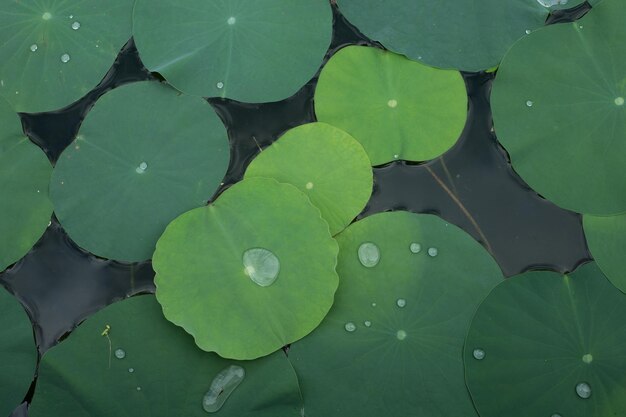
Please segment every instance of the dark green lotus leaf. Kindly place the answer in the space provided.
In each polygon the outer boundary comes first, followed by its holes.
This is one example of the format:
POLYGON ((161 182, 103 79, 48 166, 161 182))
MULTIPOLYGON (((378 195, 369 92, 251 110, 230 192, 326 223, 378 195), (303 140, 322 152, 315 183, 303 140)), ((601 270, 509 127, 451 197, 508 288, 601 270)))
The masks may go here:
POLYGON ((28 316, 21 304, 0 285, 0 388, 0 415, 7 416, 20 404, 25 397, 35 374, 37 361, 37 351, 34 339, 32 326, 28 316))
POLYGON ((363 145, 373 165, 379 165, 397 159, 420 161, 432 159, 442 154, 456 142, 464 127, 467 115, 467 97, 465 85, 461 76, 457 71, 438 70, 409 60, 402 56, 375 48, 362 46, 348 46, 335 54, 323 68, 315 92, 315 109, 318 120, 338 127, 349 133, 363 145))
POLYGON ((49 111, 64 107, 79 99, 99 83, 113 64, 118 53, 131 36, 131 27, 133 0, 5 0, 0 3, 0 93, 20 112, 38 112, 49 111))
POLYGON ((143 62, 152 71, 159 72, 176 88, 188 94, 210 97, 224 97, 247 102, 266 102, 282 100, 294 94, 315 75, 330 44, 332 32, 332 13, 328 0, 260 0, 250 1, 228 0, 213 1, 199 0, 137 0, 134 13, 134 38, 143 62))
POLYGON ((83 123, 75 140, 62 154, 52 174, 51 193, 57 217, 72 239, 83 248, 99 256, 124 261, 140 261, 151 257, 157 240, 169 222, 187 210, 204 205, 219 186, 229 162, 229 146, 224 126, 209 104, 200 98, 181 95, 173 89, 156 82, 140 82, 115 89, 100 98, 83 123))
POLYGON ((612 283, 622 291, 626 292, 626 223, 626 214, 612 216, 595 216, 587 215, 583 216, 583 221, 585 234, 589 248, 598 266, 612 283))
POLYGON ((159 305, 151 294, 132 298, 113 304, 85 321, 63 342, 45 353, 41 361, 36 389, 29 413, 30 417, 66 416, 71 417, 110 417, 131 416, 170 417, 174 416, 201 417, 209 415, 204 408, 220 410, 216 415, 227 417, 299 417, 302 403, 296 375, 282 351, 256 361, 235 362, 198 349, 189 335, 164 319, 159 305), (203 400, 206 394, 213 400, 205 405, 203 400))
POLYGON ((254 359, 268 354, 307 335, 319 324, 332 305, 338 281, 335 270, 338 249, 336 241, 331 238, 328 225, 306 195, 290 184, 282 184, 267 178, 248 178, 234 185, 209 206, 196 209, 182 215, 172 222, 158 242, 153 261, 156 276, 157 296, 166 318, 191 333, 200 349, 216 352, 223 357, 238 359, 254 359))
POLYGON ((480 417, 496 417, 561 416, 565 417, 616 416, 626 415, 626 329, 624 323, 626 312, 626 296, 611 285, 593 262, 579 268, 575 273, 563 276, 550 272, 530 272, 510 279, 495 288, 481 305, 472 322, 465 346, 464 359, 468 386, 480 417))
POLYGON ((431 417, 476 416, 464 382, 462 359, 462 347, 469 324, 477 306, 491 289, 503 279, 501 271, 487 251, 466 233, 433 215, 421 215, 405 212, 388 212, 374 215, 353 224, 337 236, 340 247, 338 266, 340 282, 333 307, 320 326, 308 336, 291 346, 289 357, 301 379, 307 417, 382 416, 426 416, 431 417))
POLYGON ((372 193, 373 179, 370 161, 362 146, 346 132, 324 123, 310 123, 291 129, 254 159, 247 169, 245 178, 264 177, 273 178, 280 182, 290 183, 309 196, 313 204, 320 209, 323 218, 329 223, 331 234, 335 235, 347 226, 364 208, 372 193))
POLYGON ((42 150, 35 145, 24 135, 19 117, 4 100, 0 99, 0 234, 0 272, 24 256, 38 240, 46 229, 52 215, 52 205, 48 196, 48 189, 52 167, 42 150))
POLYGON ((584 0, 477 0, 460 1, 398 0, 379 1, 374 0, 337 0, 341 12, 367 36, 382 43, 386 48, 415 60, 440 68, 454 68, 467 71, 478 71, 497 66, 509 47, 517 40, 531 31, 543 26, 550 10, 569 7, 582 3, 584 0))
POLYGON ((626 1, 604 0, 578 22, 549 26, 533 33, 516 44, 505 57, 499 70, 493 87, 492 102, 495 129, 499 139, 510 154, 513 167, 530 186, 542 195, 560 206, 574 211, 599 215, 616 214, 626 210, 626 178, 623 174, 623 168, 626 163, 626 56, 623 52, 626 41, 626 1))

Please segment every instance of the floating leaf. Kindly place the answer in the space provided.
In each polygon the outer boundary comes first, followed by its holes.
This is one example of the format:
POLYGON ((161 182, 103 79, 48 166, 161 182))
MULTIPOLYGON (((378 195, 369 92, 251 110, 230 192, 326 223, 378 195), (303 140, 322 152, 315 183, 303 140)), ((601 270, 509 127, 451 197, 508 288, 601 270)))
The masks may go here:
POLYGON ((320 209, 323 218, 329 223, 331 234, 335 235, 349 224, 364 208, 371 195, 373 184, 373 176, 369 159, 362 146, 348 134, 341 130, 324 123, 310 123, 291 129, 278 140, 254 159, 247 169, 245 177, 264 177, 273 178, 280 182, 290 183, 309 196, 313 204, 320 209))
POLYGON ((503 277, 495 261, 479 244, 463 231, 431 215, 421 215, 404 212, 389 212, 371 216, 353 224, 337 236, 340 247, 338 269, 340 284, 333 307, 318 329, 290 347, 289 356, 301 380, 306 415, 331 417, 348 416, 476 416, 464 382, 462 360, 462 346, 472 315, 482 299, 503 277))
POLYGON ((459 72, 434 69, 411 61, 402 56, 375 48, 362 46, 348 46, 336 53, 323 68, 315 92, 315 109, 318 120, 338 127, 349 133, 363 145, 373 165, 379 165, 397 159, 421 161, 435 158, 450 148, 456 141, 463 130, 467 115, 467 95, 463 80, 459 72))
POLYGON ((69 0, 49 0, 44 2, 36 0, 21 0, 17 1, 2 1, 0 5, 0 92, 18 111, 31 113, 55 110, 68 105, 82 97, 102 80, 112 65, 119 51, 131 36, 132 0, 69 0))
POLYGON ((236 184, 226 191, 210 206, 196 209, 184 214, 172 222, 158 242, 153 262, 156 273, 157 297, 167 318, 193 335, 199 347, 207 351, 214 351, 224 357, 239 359, 253 359, 270 353, 305 336, 318 325, 331 307, 338 282, 336 271, 337 244, 331 237, 327 224, 306 196, 291 185, 264 178, 250 178, 236 184))
POLYGON ((177 0, 138 0, 134 12, 134 38, 143 62, 152 71, 159 72, 176 88, 186 93, 200 96, 223 97, 249 102, 265 102, 282 100, 294 94, 315 75, 329 46, 332 33, 332 13, 328 0, 259 0, 242 2, 237 0, 214 1, 188 0, 183 3, 177 0))
POLYGON ((626 415, 626 336, 623 318, 626 314, 626 296, 609 283, 595 264, 591 263, 579 268, 575 273, 563 276, 549 272, 530 272, 510 279, 495 288, 481 305, 472 322, 466 342, 464 355, 467 383, 480 417, 566 416, 570 417, 615 416, 626 415))
POLYGON ((622 1, 604 0, 579 22, 549 26, 533 33, 516 44, 505 57, 499 70, 493 88, 492 100, 495 129, 499 139, 510 154, 513 167, 533 189, 558 205, 574 211, 599 215, 616 214, 626 210, 626 176, 622 175, 626 159, 626 82, 623 75, 626 70, 626 55, 623 50, 626 39, 626 3, 622 1))
POLYGON ((598 216, 584 215, 583 219, 585 234, 589 248, 597 264, 610 281, 622 291, 626 293, 626 259, 624 258, 626 245, 626 214, 612 216, 598 216))
POLYGON ((0 98, 0 125, 3 129, 0 133, 0 191, 3 195, 0 199, 0 264, 0 272, 24 256, 43 234, 50 220, 52 212, 52 205, 48 196, 48 189, 52 167, 43 152, 24 135, 19 117, 4 100, 0 98))
POLYGON ((436 67, 461 69, 467 71, 480 71, 496 66, 510 46, 529 31, 539 28, 543 25, 551 9, 570 7, 581 3, 585 0, 508 0, 452 1, 442 2, 427 0, 390 0, 383 2, 375 0, 338 0, 341 12, 367 36, 382 43, 388 49, 436 67))
POLYGON ((296 375, 281 351, 257 361, 235 362, 199 350, 185 332, 165 320, 153 295, 132 298, 113 304, 85 321, 63 342, 46 353, 42 359, 34 398, 29 411, 29 417, 48 416, 66 416, 115 417, 132 414, 141 417, 208 416, 204 408, 216 403, 220 417, 273 417, 281 415, 296 417, 300 415, 301 399, 296 375), (216 389, 225 391, 216 400, 211 395, 216 389), (237 374, 225 379, 234 366, 237 374), (209 404, 203 404, 206 395, 209 404))
POLYGON ((83 248, 99 256, 124 261, 138 261, 150 258, 157 240, 169 222, 180 214, 192 208, 204 205, 218 187, 228 165, 229 149, 226 132, 223 124, 207 102, 201 99, 178 94, 175 90, 155 82, 140 82, 115 89, 100 98, 83 123, 76 139, 62 154, 53 172, 51 187, 51 194, 57 217, 72 239, 83 248))

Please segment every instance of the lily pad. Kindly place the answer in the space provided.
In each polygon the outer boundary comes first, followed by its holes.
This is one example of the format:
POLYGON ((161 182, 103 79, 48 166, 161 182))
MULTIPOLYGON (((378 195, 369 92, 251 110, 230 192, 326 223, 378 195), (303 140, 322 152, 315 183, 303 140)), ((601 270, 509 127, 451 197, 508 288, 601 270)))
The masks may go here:
POLYGON ((134 38, 142 60, 148 69, 159 73, 178 89, 189 94, 212 97, 224 97, 247 102, 266 102, 282 100, 294 94, 316 74, 330 44, 332 33, 332 13, 328 0, 258 0, 252 1, 226 0, 220 1, 188 0, 183 3, 177 0, 137 0, 134 13, 134 38))
POLYGON ((2 129, 0 133, 0 191, 2 195, 0 199, 0 264, 0 272, 24 256, 33 246, 45 231, 52 215, 52 205, 48 196, 48 189, 52 167, 44 153, 24 135, 19 117, 10 107, 6 101, 0 98, 0 125, 2 129))
POLYGON ((206 204, 220 184, 229 162, 229 146, 226 131, 221 121, 207 102, 199 98, 181 95, 173 89, 156 82, 139 82, 115 89, 100 98, 85 119, 75 140, 62 154, 52 174, 51 193, 57 217, 72 239, 83 248, 99 256, 124 261, 140 261, 151 257, 157 240, 169 222, 187 210, 206 204))
POLYGON ((626 260, 624 256, 626 248, 626 214, 612 216, 595 216, 587 215, 583 216, 583 223, 588 245, 596 263, 610 281, 623 292, 626 292, 626 260))
POLYGON ((207 416, 204 407, 220 410, 218 415, 228 417, 251 417, 300 416, 301 398, 296 375, 282 351, 253 362, 235 362, 198 350, 190 336, 164 319, 154 296, 148 295, 132 298, 113 304, 85 321, 62 343, 48 351, 42 358, 34 399, 29 410, 29 417, 48 416, 66 416, 117 417, 131 414, 138 417, 207 416), (202 403, 207 393, 210 400, 216 393, 224 391, 217 402, 202 403))
POLYGON ((465 232, 433 215, 421 215, 405 212, 388 212, 371 216, 353 224, 337 236, 340 247, 338 267, 340 282, 333 307, 322 323, 313 333, 290 347, 289 356, 301 380, 306 415, 311 417, 368 416, 427 416, 432 417, 477 416, 464 383, 462 359, 462 347, 469 324, 477 306, 490 290, 503 279, 501 271, 486 250, 465 232))
POLYGON ((472 322, 466 342, 464 355, 467 383, 475 404, 481 417, 563 416, 574 417, 626 415, 626 336, 624 320, 626 313, 626 296, 611 285, 593 262, 581 267, 572 274, 563 276, 550 272, 530 272, 510 279, 495 288, 479 308, 472 322))
POLYGON ((514 168, 533 189, 559 206, 578 212, 599 215, 616 214, 626 210, 626 176, 622 175, 626 159, 626 81, 624 77, 626 62, 623 46, 626 42, 626 4, 622 1, 604 0, 578 22, 549 26, 533 33, 516 44, 504 58, 493 86, 492 103, 495 128, 499 139, 509 153, 514 168))
POLYGON ((162 304, 165 317, 194 336, 197 344, 203 350, 216 352, 222 357, 238 359, 254 359, 268 354, 307 335, 318 325, 331 307, 338 282, 335 270, 338 248, 329 231, 328 225, 306 195, 290 184, 282 184, 268 178, 250 178, 237 183, 226 191, 211 205, 193 210, 180 216, 170 224, 158 242, 153 261, 158 300, 162 304))
POLYGON ((20 303, 0 285, 0 387, 0 415, 7 416, 20 404, 27 393, 35 374, 37 362, 37 350, 35 344, 32 325, 26 312, 20 303))
POLYGON ((466 71, 477 71, 484 70, 497 66, 501 59, 512 44, 527 33, 544 25, 550 10, 570 7, 584 2, 584 0, 491 0, 469 1, 393 0, 383 2, 375 0, 338 0, 337 2, 342 13, 367 36, 382 43, 386 48, 415 60, 440 68, 454 68, 466 71))
POLYGON ((315 110, 318 120, 338 127, 349 133, 363 145, 373 165, 380 165, 396 159, 423 161, 437 157, 454 145, 463 130, 467 116, 467 95, 464 82, 459 72, 435 69, 409 60, 402 56, 375 48, 363 46, 348 46, 337 52, 323 68, 315 92, 315 110))
POLYGON ((329 223, 331 234, 334 235, 342 230, 362 211, 370 197, 373 185, 373 175, 369 159, 362 146, 346 132, 324 123, 310 123, 291 129, 254 159, 247 169, 244 178, 259 177, 273 178, 280 182, 290 183, 306 194, 314 205, 320 209, 323 218, 329 223))
POLYGON ((8 100, 17 111, 31 113, 55 110, 68 105, 82 97, 102 80, 114 62, 118 53, 131 36, 132 0, 69 0, 21 0, 17 1, 3 1, 0 6, 0 94, 8 100))

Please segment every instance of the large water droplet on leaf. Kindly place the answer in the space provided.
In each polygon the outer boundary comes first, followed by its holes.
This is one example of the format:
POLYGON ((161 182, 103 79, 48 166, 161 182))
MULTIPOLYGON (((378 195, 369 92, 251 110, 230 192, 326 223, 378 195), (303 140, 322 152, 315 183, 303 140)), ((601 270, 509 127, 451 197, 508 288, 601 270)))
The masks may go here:
POLYGON ((478 360, 480 360, 484 359, 485 355, 485 351, 481 349, 474 349, 473 353, 473 357, 478 360))
POLYGON ((576 392, 579 397, 583 399, 588 399, 591 395, 592 391, 590 385, 584 382, 582 382, 576 385, 576 392))
POLYGON ((125 358, 126 354, 124 350, 122 349, 116 349, 114 353, 116 358, 121 359, 125 358))
POLYGON ((354 332, 356 329, 356 325, 352 322, 347 322, 344 327, 346 331, 350 332, 354 332))
POLYGON ((260 286, 265 287, 272 285, 277 278, 280 270, 280 263, 278 258, 269 250, 262 248, 253 248, 245 251, 243 257, 244 271, 250 278, 253 281, 260 286))
POLYGON ((245 376, 245 371, 241 366, 231 365, 217 374, 211 383, 210 387, 204 396, 202 402, 203 409, 207 412, 212 413, 219 411, 228 398, 243 380, 245 376))
POLYGON ((358 251, 358 257, 361 264, 366 267, 371 268, 375 266, 379 263, 380 257, 380 251, 377 245, 371 242, 365 242, 359 246, 358 251))

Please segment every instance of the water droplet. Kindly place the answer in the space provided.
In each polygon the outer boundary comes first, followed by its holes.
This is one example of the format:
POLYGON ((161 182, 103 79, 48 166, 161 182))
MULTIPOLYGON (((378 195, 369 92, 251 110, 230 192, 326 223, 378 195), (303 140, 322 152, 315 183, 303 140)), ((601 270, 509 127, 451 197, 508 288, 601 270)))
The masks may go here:
POLYGON ((313 188, 314 186, 315 185, 311 182, 309 182, 305 185, 306 189, 308 189, 309 190, 313 188))
POLYGON ((126 354, 126 352, 122 349, 116 349, 114 353, 116 358, 121 359, 125 358, 126 354))
POLYGON ((141 391, 143 389, 139 386, 137 386, 136 389, 137 391, 141 391))
POLYGON ((474 349, 473 352, 473 357, 478 360, 481 360, 485 358, 485 351, 481 349, 474 349))
POLYGON ((617 106, 621 106, 624 105, 625 101, 624 97, 616 97, 614 101, 617 106))
POLYGON ((134 368, 129 368, 128 371, 130 373, 134 373, 134 368))
POLYGON ((71 27, 73 30, 77 30, 80 29, 81 25, 78 21, 76 21, 72 23, 71 27))
POLYGON ((252 248, 244 251, 243 258, 244 272, 254 282, 258 285, 264 287, 272 285, 277 278, 280 270, 280 264, 279 260, 275 254, 268 250, 263 248, 252 248))
POLYGON ((589 364, 593 361, 593 356, 590 354, 585 354, 584 356, 583 354, 582 360, 584 363, 589 364))
POLYGON ((243 380, 245 376, 245 371, 241 366, 231 365, 218 373, 212 381, 208 391, 204 395, 202 402, 203 409, 207 412, 211 413, 219 411, 228 398, 243 380))
POLYGON ((230 25, 234 25, 236 22, 236 18, 232 16, 228 18, 227 23, 230 25))
POLYGON ((411 243, 410 246, 410 251, 415 254, 420 252, 421 250, 421 245, 418 243, 411 243))
POLYGON ((136 172, 139 174, 144 174, 148 166, 146 162, 141 162, 139 166, 136 168, 136 172))
POLYGON ((401 308, 405 307, 406 305, 406 300, 402 298, 399 298, 396 302, 397 306, 401 308))
POLYGON ((432 257, 436 257, 438 254, 438 249, 434 247, 432 247, 428 249, 428 255, 432 257))
POLYGON ((38 47, 38 45, 37 44, 33 44, 30 46, 30 50, 33 52, 37 51, 38 47))
POLYGON ((394 159, 398 160, 397 159, 399 158, 399 154, 394 154, 393 158, 394 156, 394 159))
POLYGON ((367 320, 365 322, 364 320, 364 325, 367 327, 371 327, 371 323, 372 325, 371 321, 367 320))
POLYGON ((396 108, 398 104, 397 100, 393 99, 389 99, 387 103, 388 107, 392 108, 396 108))
POLYGON ((220 82, 217 83, 216 86, 218 89, 222 89, 224 87, 224 83, 220 81, 220 82))
POLYGON ((588 399, 591 395, 591 388, 588 383, 583 382, 576 384, 576 392, 579 397, 583 399, 588 399))
POLYGON ((380 259, 380 251, 377 245, 371 242, 365 242, 360 245, 358 249, 358 257, 361 264, 366 267, 370 268, 374 267, 379 263, 380 259))
POLYGON ((345 330, 349 332, 354 332, 356 330, 356 326, 353 322, 349 322, 344 325, 345 330))
POLYGON ((60 58, 61 62, 66 63, 70 61, 70 55, 66 53, 62 55, 61 56, 60 58))
POLYGON ((402 330, 398 330, 396 334, 397 339, 400 340, 404 340, 407 336, 407 335, 406 331, 402 330))
POLYGON ((526 106, 531 107, 532 107, 534 103, 532 102, 534 101, 528 100, 526 102, 526 106))
POLYGON ((551 7, 557 5, 563 5, 567 4, 568 0, 537 0, 538 3, 545 7, 551 7))
POLYGON ((526 34, 530 34, 531 32, 531 30, 530 29, 526 29, 525 32, 526 34))
POLYGON ((52 14, 48 12, 44 12, 46 13, 43 13, 42 18, 44 20, 50 20, 52 18, 52 14))
POLYGON ((376 307, 377 305, 378 304, 374 302, 370 305, 372 305, 372 307, 376 307))

